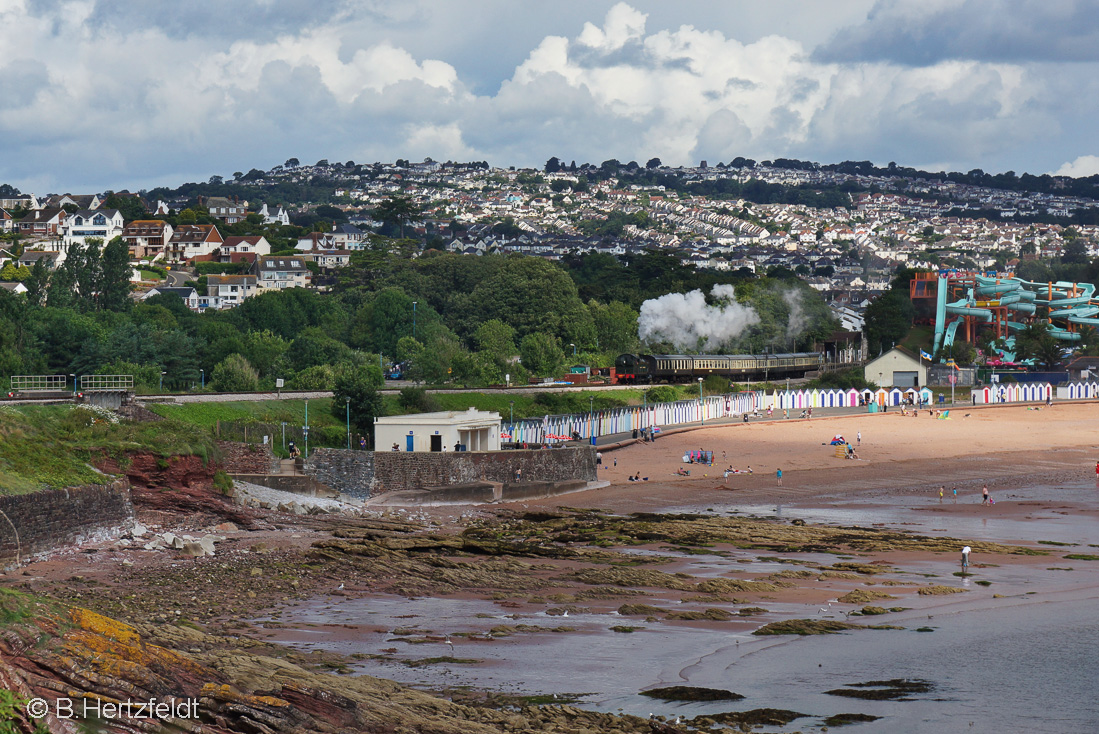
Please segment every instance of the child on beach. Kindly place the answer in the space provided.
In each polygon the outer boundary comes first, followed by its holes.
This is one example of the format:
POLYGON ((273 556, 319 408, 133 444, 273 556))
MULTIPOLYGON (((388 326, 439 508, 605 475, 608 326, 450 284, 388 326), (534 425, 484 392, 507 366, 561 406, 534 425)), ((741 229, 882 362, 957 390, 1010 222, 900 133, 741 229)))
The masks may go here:
POLYGON ((982 489, 982 506, 990 502, 990 498, 989 491, 987 485, 984 485, 982 489))
POLYGON ((968 545, 963 547, 962 552, 962 571, 964 574, 969 566, 969 555, 971 551, 970 545, 969 547, 968 545))
POLYGON ((779 468, 776 473, 777 479, 777 484, 778 486, 782 486, 782 476, 783 476, 781 468, 779 468))

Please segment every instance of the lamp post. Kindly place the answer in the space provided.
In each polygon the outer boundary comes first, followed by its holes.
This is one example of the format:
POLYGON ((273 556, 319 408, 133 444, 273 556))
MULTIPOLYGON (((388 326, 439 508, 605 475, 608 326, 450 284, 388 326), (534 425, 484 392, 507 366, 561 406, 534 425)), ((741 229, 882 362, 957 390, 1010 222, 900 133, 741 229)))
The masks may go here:
POLYGON ((413 300, 413 338, 416 339, 416 316, 417 302, 413 300))
POLYGON ((347 449, 350 450, 351 448, 351 439, 349 417, 349 406, 350 398, 345 396, 346 423, 347 437, 347 449))
POLYGON ((589 421, 590 425, 589 432, 590 436, 594 439, 595 435, 594 416, 594 396, 589 396, 589 421))
POLYGON ((165 371, 161 371, 160 374, 160 391, 163 392, 163 380, 164 376, 166 373, 165 371))
MULTIPOLYGON (((514 399, 509 402, 509 421, 513 430, 514 418, 514 399)), ((514 441, 514 435, 513 438, 514 441)))
POLYGON ((74 397, 77 392, 77 376, 71 373, 70 372, 69 377, 73 379, 73 389, 74 397))
POLYGON ((201 387, 203 390, 204 388, 204 369, 200 369, 201 387))
POLYGON ((703 390, 703 378, 699 377, 697 380, 698 382, 700 394, 700 421, 703 426, 704 424, 704 413, 703 390))
POLYGON ((569 346, 573 348, 573 354, 574 358, 576 357, 577 353, 577 349, 575 344, 570 342, 569 346))
POLYGON ((304 457, 308 459, 308 437, 309 433, 308 414, 308 399, 305 399, 304 404, 304 416, 303 435, 305 446, 304 457))

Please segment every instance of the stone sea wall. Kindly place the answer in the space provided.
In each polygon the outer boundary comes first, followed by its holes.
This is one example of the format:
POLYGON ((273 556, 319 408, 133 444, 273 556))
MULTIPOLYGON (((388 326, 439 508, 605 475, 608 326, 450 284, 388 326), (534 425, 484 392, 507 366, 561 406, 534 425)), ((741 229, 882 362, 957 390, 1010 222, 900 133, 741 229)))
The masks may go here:
POLYGON ((322 448, 315 451, 304 463, 304 472, 333 489, 358 498, 365 498, 385 492, 411 490, 483 481, 505 483, 514 482, 516 470, 521 469, 523 482, 593 481, 597 479, 594 448, 589 446, 556 449, 514 450, 491 452, 369 452, 322 448))
POLYGON ((0 565, 7 565, 37 554, 88 540, 132 523, 134 517, 128 479, 119 479, 104 485, 88 485, 58 490, 48 490, 0 497, 0 565))

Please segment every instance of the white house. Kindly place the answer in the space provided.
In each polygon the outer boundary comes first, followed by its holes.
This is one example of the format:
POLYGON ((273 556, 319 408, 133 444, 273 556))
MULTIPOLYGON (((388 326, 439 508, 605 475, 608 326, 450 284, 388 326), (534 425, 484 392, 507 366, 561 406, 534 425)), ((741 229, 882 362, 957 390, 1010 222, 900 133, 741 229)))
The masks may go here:
POLYGON ((124 219, 120 211, 116 209, 95 209, 93 210, 79 210, 68 217, 61 226, 62 244, 66 250, 75 244, 85 245, 88 238, 99 238, 104 245, 113 239, 122 235, 124 230, 124 219))
POLYGON ((286 226, 290 224, 290 220, 288 214, 282 206, 278 205, 275 212, 270 212, 266 203, 264 203, 258 212, 264 219, 264 224, 278 224, 286 226))
POLYGON ((864 379, 881 387, 924 387, 927 383, 927 363, 917 355, 902 347, 895 347, 867 363, 864 368, 864 379))
POLYGON ((502 428, 501 414, 471 409, 464 411, 452 411, 381 417, 375 419, 375 451, 436 452, 460 450, 467 451, 500 451, 500 436, 502 428))

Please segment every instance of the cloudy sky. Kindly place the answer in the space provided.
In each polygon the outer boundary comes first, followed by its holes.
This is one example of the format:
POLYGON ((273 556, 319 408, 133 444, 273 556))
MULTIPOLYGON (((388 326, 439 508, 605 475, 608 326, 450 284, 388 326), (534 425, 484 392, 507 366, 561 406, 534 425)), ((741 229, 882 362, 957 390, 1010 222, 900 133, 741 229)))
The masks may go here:
POLYGON ((827 162, 854 159, 927 168, 1091 175, 1099 172, 1099 0, 678 0, 674 3, 645 0, 188 0, 173 3, 142 0, 0 0, 0 180, 37 193, 152 187, 273 166, 286 160, 486 160, 495 165, 541 165, 551 156, 582 162, 660 158, 667 164, 793 157, 827 162))

